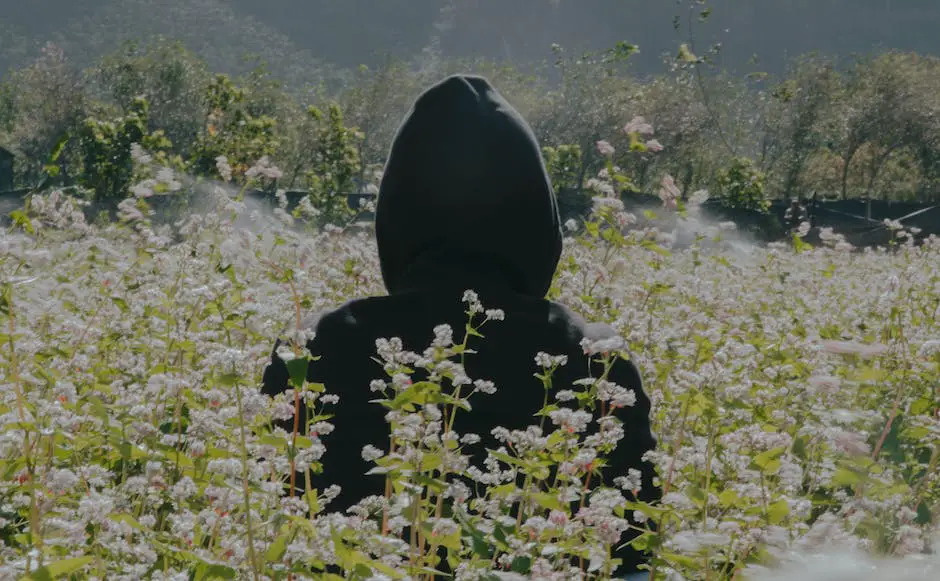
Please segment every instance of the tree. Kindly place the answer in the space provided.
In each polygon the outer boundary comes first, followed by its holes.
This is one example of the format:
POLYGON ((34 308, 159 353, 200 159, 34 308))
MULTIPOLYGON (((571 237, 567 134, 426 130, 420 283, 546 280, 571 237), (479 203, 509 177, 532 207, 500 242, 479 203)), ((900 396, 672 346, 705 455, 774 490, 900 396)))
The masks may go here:
POLYGON ((727 207, 767 213, 771 205, 764 192, 765 176, 755 166, 751 158, 739 157, 732 160, 729 166, 721 171, 716 178, 717 191, 722 204, 727 207))
POLYGON ((97 199, 118 200, 126 197, 134 175, 134 147, 138 146, 149 152, 164 152, 172 146, 161 131, 152 132, 148 129, 149 105, 144 98, 136 98, 123 117, 107 120, 92 118, 86 120, 79 133, 79 143, 83 164, 79 182, 82 186, 94 192, 97 199))
POLYGON ((881 171, 892 156, 906 147, 920 152, 920 159, 927 160, 931 155, 923 150, 936 142, 935 93, 938 88, 935 79, 936 64, 929 60, 898 53, 888 53, 883 55, 858 60, 851 71, 846 88, 846 101, 842 109, 845 116, 838 141, 842 159, 842 198, 848 198, 849 179, 853 170, 853 163, 861 151, 866 153, 864 167, 858 168, 866 177, 861 193, 871 197, 881 171))
POLYGON ((92 81, 92 94, 103 101, 116 104, 124 114, 130 113, 138 99, 143 98, 149 103, 148 130, 161 130, 177 148, 177 153, 186 154, 202 128, 205 119, 207 87, 211 79, 205 64, 179 42, 159 38, 143 47, 136 43, 128 43, 118 51, 105 57, 86 74, 92 81))
POLYGON ((205 98, 207 108, 204 127, 195 142, 189 163, 192 171, 204 176, 218 176, 218 159, 224 156, 231 170, 231 178, 238 182, 244 181, 247 170, 260 159, 274 155, 277 150, 278 142, 276 133, 277 121, 268 115, 253 116, 246 105, 246 91, 234 84, 227 75, 218 75, 209 84, 205 98))
POLYGON ((814 56, 798 59, 785 80, 772 89, 768 113, 769 119, 761 153, 763 170, 777 173, 780 193, 788 199, 808 186, 803 179, 810 160, 819 149, 824 146, 833 129, 831 124, 835 122, 833 109, 838 108, 841 95, 841 78, 830 60, 814 56))
POLYGON ((342 103, 345 118, 362 133, 357 143, 357 153, 360 159, 359 184, 365 184, 368 168, 383 164, 395 134, 411 103, 423 88, 422 75, 414 71, 403 61, 389 57, 379 66, 372 68, 363 65, 357 69, 339 95, 338 101, 342 103))
POLYGON ((635 109, 632 91, 634 87, 633 79, 624 74, 625 60, 631 53, 625 45, 602 55, 590 54, 577 59, 566 56, 560 47, 555 47, 555 73, 560 77, 556 88, 547 92, 543 101, 529 114, 529 120, 541 143, 548 147, 575 146, 581 151, 580 165, 577 169, 576 196, 580 195, 586 179, 595 176, 606 164, 606 159, 598 153, 595 145, 600 140, 614 140, 621 132, 621 128, 631 118, 630 111, 635 109))
POLYGON ((584 189, 582 181, 582 151, 578 145, 561 145, 556 147, 544 147, 543 152, 546 168, 558 201, 559 211, 563 220, 585 216, 591 208, 593 193, 584 189))
POLYGON ((17 155, 18 165, 18 183, 36 184, 45 173, 46 162, 59 143, 65 145, 57 151, 56 166, 59 180, 69 185, 75 176, 73 170, 77 162, 75 146, 67 138, 76 131, 87 115, 88 101, 81 78, 69 64, 63 51, 54 45, 48 44, 43 48, 41 56, 29 66, 14 72, 6 83, 4 105, 8 133, 6 140, 17 155))
POLYGON ((345 126, 342 111, 338 105, 331 103, 324 112, 311 106, 309 114, 317 123, 315 142, 314 159, 306 175, 306 183, 312 204, 319 212, 319 225, 327 224, 342 225, 358 213, 358 208, 350 208, 347 201, 347 194, 353 193, 355 186, 355 179, 359 174, 360 162, 357 145, 357 131, 345 126))

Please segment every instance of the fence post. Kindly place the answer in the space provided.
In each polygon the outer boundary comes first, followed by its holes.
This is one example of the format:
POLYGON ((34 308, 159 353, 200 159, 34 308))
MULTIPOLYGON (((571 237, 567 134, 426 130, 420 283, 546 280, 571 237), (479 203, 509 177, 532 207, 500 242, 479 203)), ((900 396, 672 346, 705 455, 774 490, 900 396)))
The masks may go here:
POLYGON ((14 189, 13 181, 14 167, 14 158, 13 154, 4 148, 0 146, 0 192, 8 192, 14 189))

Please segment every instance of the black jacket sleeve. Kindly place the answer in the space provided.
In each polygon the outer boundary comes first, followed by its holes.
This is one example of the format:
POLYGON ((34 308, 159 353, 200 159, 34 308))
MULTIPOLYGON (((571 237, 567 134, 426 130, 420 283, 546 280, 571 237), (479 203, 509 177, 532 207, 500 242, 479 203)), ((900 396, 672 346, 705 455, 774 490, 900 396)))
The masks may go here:
POLYGON ((288 389, 289 380, 289 376, 286 364, 277 354, 277 349, 281 346, 282 342, 279 338, 274 345, 271 356, 271 361, 266 367, 263 373, 262 380, 262 393, 272 397, 284 392, 288 389))
MULTIPOLYGON (((635 364, 628 360, 618 360, 607 378, 625 388, 633 390, 636 398, 635 405, 617 410, 617 417, 623 422, 624 436, 608 459, 609 463, 605 471, 605 485, 614 486, 613 479, 619 476, 626 476, 630 468, 641 471, 641 489, 636 497, 629 491, 623 491, 628 499, 643 502, 657 502, 661 497, 661 489, 653 483, 656 473, 653 463, 642 460, 644 454, 656 447, 656 440, 651 428, 651 402, 645 391, 640 374, 635 364)), ((623 560, 619 573, 623 574, 636 571, 638 566, 648 560, 648 556, 628 546, 614 552, 614 557, 623 560)), ((621 544, 629 542, 641 533, 634 531, 628 531, 621 537, 621 544)), ((626 515, 633 526, 644 526, 634 520, 632 511, 626 515)))
MULTIPOLYGON (((271 361, 264 370, 262 379, 263 385, 262 392, 272 397, 285 391, 289 388, 289 373, 286 364, 277 354, 277 349, 284 343, 279 339, 277 339, 272 350, 271 361)), ((301 323, 302 328, 317 329, 325 314, 324 312, 318 312, 306 317, 301 323)), ((312 342, 308 342, 307 348, 312 350, 312 342)))

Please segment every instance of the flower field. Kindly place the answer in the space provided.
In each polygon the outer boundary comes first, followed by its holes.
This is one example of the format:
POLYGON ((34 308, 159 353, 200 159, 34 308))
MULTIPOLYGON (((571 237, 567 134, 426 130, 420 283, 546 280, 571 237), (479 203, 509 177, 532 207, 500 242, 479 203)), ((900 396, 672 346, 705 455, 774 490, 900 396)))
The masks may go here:
MULTIPOLYGON (((349 515, 329 513, 330 490, 288 499, 284 485, 294 471, 311 469, 330 444, 329 408, 344 405, 323 386, 300 387, 315 413, 298 435, 274 427, 272 420, 292 417, 295 394, 269 399, 258 388, 275 338, 307 315, 355 298, 385 293, 369 228, 331 228, 306 234, 288 228, 289 215, 254 216, 220 187, 213 190, 220 210, 189 216, 175 227, 151 225, 140 212, 119 224, 87 225, 74 201, 57 193, 35 197, 16 227, 0 236, 0 339, 0 579, 363 579, 428 578, 434 548, 445 547, 460 579, 558 579, 610 577, 608 529, 622 527, 627 510, 649 525, 636 542, 652 551, 655 579, 745 579, 817 551, 852 550, 914 562, 931 551, 940 512, 940 241, 875 250, 783 245, 767 248, 710 239, 686 249, 670 249, 668 238, 645 230, 622 234, 622 207, 601 204, 593 221, 573 226, 551 296, 592 320, 613 324, 625 340, 620 346, 643 373, 659 444, 654 457, 664 494, 661 505, 630 503, 616 490, 599 491, 569 511, 584 473, 536 494, 513 483, 535 457, 577 465, 578 446, 592 447, 591 425, 569 437, 560 429, 504 436, 528 442, 529 456, 492 451, 484 466, 450 468, 488 486, 446 489, 462 511, 424 511, 421 492, 369 499, 349 515), (512 518, 507 507, 517 501, 526 508, 512 518)), ((473 448, 478 437, 426 443, 409 478, 433 487, 445 461, 473 448)), ((428 431, 440 418, 434 403, 410 401, 396 420, 428 431)), ((413 457, 366 450, 380 468, 402 470, 413 457)), ((446 341, 431 352, 440 362, 460 351, 446 341)), ((378 345, 387 362, 391 341, 378 345)), ((543 370, 559 362, 541 357, 543 370)), ((420 353, 426 344, 402 347, 420 353)))

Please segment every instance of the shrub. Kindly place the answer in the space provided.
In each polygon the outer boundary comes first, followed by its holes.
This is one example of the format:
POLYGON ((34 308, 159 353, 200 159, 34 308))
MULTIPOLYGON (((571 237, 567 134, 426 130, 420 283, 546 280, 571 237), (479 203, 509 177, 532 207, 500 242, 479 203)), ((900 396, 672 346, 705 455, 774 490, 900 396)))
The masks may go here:
POLYGON ((723 205, 732 208, 755 211, 761 213, 767 213, 770 207, 770 203, 765 194, 764 187, 765 175, 755 168, 753 161, 748 158, 738 157, 733 160, 728 167, 722 170, 716 178, 716 189, 723 205))

